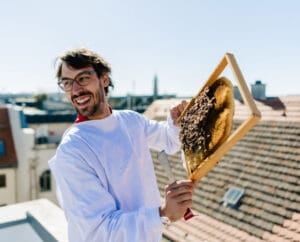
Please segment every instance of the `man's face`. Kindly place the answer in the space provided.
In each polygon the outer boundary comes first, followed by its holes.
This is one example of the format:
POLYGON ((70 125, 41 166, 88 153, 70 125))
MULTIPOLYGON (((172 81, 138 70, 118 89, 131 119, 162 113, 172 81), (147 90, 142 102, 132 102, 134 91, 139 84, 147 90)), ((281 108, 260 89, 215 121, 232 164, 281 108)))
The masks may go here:
POLYGON ((95 72, 90 72, 89 76, 83 74, 94 69, 91 67, 87 67, 80 69, 75 69, 63 63, 62 66, 61 79, 74 79, 74 78, 80 82, 80 75, 84 77, 87 84, 83 86, 79 85, 77 81, 73 81, 72 88, 68 91, 66 91, 66 95, 68 99, 77 111, 77 112, 86 117, 90 119, 94 119, 99 118, 103 116, 107 110, 108 103, 107 103, 105 95, 104 87, 108 86, 109 82, 107 73, 103 75, 99 78, 95 72))

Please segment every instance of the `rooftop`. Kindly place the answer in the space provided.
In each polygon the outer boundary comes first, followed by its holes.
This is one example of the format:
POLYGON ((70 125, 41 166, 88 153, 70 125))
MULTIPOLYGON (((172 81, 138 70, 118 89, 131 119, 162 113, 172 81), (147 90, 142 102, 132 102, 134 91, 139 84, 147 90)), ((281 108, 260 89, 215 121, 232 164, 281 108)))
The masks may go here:
MULTIPOLYGON (((262 114, 262 121, 247 133, 222 159, 199 183, 195 193, 193 211, 199 215, 188 221, 179 221, 165 228, 163 233, 173 241, 261 241, 300 241, 300 103, 300 95, 290 97, 282 97, 256 102, 262 114), (242 189, 244 193, 240 198, 238 206, 224 206, 222 199, 230 187, 236 187, 242 189), (285 115, 281 114, 285 111, 285 115)), ((169 157, 177 179, 185 179, 187 175, 182 165, 181 155, 178 153, 169 157)), ((152 151, 158 183, 162 197, 164 184, 168 183, 167 177, 156 159, 156 153, 152 151)), ((234 127, 236 128, 249 115, 243 103, 236 101, 234 127)), ((165 118, 161 113, 167 112, 173 99, 169 104, 156 102, 152 108, 152 115, 160 119, 165 118)))
POLYGON ((40 199, 27 202, 21 203, 0 207, 0 241, 25 241, 20 238, 26 238, 26 241, 35 242, 41 241, 48 242, 58 241, 62 242, 67 241, 67 224, 62 210, 47 199, 40 199))
MULTIPOLYGON (((273 120, 279 121, 294 122, 300 122, 300 95, 296 96, 290 96, 274 97, 270 97, 265 100, 255 100, 255 103, 261 112, 263 121, 266 120, 272 121, 273 120)), ((171 106, 175 104, 180 102, 184 98, 173 98, 175 99, 156 100, 152 103, 144 113, 147 117, 156 119, 157 120, 164 120, 171 106)), ((239 100, 235 99, 235 112, 234 119, 239 120, 246 120, 249 116, 249 111, 245 104, 239 100)))

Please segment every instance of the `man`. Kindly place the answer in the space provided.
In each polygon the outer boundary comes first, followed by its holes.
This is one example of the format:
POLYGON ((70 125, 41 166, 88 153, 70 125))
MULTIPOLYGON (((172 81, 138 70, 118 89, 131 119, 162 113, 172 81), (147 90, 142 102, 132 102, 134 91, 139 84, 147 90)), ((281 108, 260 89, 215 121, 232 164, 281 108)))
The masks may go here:
POLYGON ((178 181, 167 186, 165 200, 162 205, 157 185, 153 164, 149 150, 151 148, 159 151, 164 150, 168 153, 175 153, 180 147, 178 136, 177 120, 186 103, 184 102, 171 109, 168 121, 159 123, 155 121, 151 121, 139 114, 130 110, 120 111, 112 110, 107 101, 108 88, 113 85, 110 77, 111 67, 97 54, 89 50, 82 48, 69 51, 61 57, 57 71, 58 84, 65 92, 68 99, 79 113, 76 122, 65 133, 54 157, 49 161, 49 165, 56 180, 58 199, 65 212, 68 223, 68 233, 70 241, 86 241, 117 242, 126 241, 131 242, 160 241, 162 232, 162 219, 168 219, 172 222, 182 218, 186 210, 192 206, 192 198, 194 183, 189 180, 178 181))

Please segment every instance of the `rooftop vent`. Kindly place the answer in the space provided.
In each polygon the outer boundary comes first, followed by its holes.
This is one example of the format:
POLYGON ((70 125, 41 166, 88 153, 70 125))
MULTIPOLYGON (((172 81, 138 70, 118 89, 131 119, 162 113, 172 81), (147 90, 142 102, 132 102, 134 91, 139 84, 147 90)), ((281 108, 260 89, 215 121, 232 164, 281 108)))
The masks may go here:
POLYGON ((251 91, 254 99, 259 100, 266 100, 266 85, 261 82, 263 81, 259 80, 258 80, 255 82, 256 83, 251 85, 251 91))
POLYGON ((240 188, 236 187, 230 187, 227 191, 223 197, 221 202, 223 205, 224 206, 232 208, 237 208, 240 204, 240 200, 244 194, 244 190, 240 188))

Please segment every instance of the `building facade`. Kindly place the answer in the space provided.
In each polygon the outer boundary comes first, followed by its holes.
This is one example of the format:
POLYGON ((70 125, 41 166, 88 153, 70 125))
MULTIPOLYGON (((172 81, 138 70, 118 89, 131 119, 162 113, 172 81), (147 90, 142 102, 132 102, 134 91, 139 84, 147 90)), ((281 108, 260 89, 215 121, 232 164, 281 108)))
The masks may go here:
POLYGON ((37 144, 36 134, 36 130, 32 128, 28 128, 22 108, 18 106, 11 105, 8 105, 0 107, 0 180, 0 205, 5 205, 27 201, 42 198, 46 198, 56 203, 55 188, 55 184, 48 167, 48 161, 55 153, 57 144, 54 143, 50 144, 49 143, 37 144))

